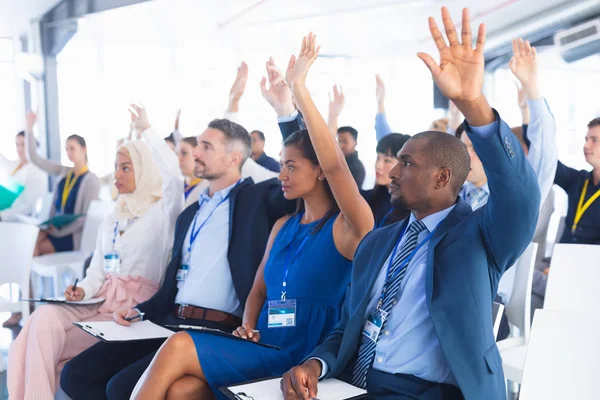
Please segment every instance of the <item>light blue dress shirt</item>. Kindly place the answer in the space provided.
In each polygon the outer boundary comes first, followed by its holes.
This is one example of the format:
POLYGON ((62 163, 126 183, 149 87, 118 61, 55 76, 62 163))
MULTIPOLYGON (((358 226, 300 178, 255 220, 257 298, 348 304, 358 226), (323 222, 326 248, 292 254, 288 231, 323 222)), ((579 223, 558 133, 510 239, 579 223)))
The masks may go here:
POLYGON ((458 195, 466 201, 466 202, 470 204, 473 211, 481 207, 487 203, 490 194, 489 187, 487 183, 478 188, 470 182, 466 182, 462 187, 458 195))
POLYGON ((385 113, 376 113, 375 125, 376 137, 378 142, 383 138, 393 132, 389 124, 385 113))
MULTIPOLYGON (((196 215, 196 229, 205 222, 192 246, 189 272, 184 284, 179 289, 175 299, 176 304, 186 304, 218 310, 236 315, 241 317, 242 311, 234 286, 227 255, 229 244, 230 200, 223 201, 237 184, 234 184, 214 194, 211 199, 208 195, 208 187, 199 198, 200 207, 196 215)), ((193 222, 189 228, 183 244, 183 255, 187 254, 193 222)))

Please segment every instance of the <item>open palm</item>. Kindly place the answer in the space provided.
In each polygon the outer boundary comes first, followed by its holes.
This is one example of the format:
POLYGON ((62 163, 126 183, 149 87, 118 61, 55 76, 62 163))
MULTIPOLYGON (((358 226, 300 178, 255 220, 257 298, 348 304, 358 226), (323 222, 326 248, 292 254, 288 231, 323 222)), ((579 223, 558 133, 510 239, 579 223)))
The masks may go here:
POLYGON ((316 47, 316 36, 311 32, 308 36, 303 38, 300 52, 298 57, 292 56, 290 59, 286 73, 286 81, 290 86, 304 84, 310 67, 319 55, 320 47, 316 47))
POLYGON ((267 78, 263 77, 260 84, 261 91, 264 98, 274 107, 280 106, 285 104, 292 103, 292 94, 289 88, 285 83, 283 74, 279 69, 272 58, 270 58, 266 65, 268 80, 268 89, 267 86, 267 78))
POLYGON ((445 6, 442 10, 442 18, 446 34, 450 45, 447 45, 434 19, 429 17, 429 28, 439 53, 440 62, 439 66, 430 55, 423 53, 418 53, 419 58, 423 60, 431 72, 434 81, 444 95, 454 101, 473 101, 481 96, 484 78, 484 58, 485 26, 480 24, 476 47, 473 49, 469 15, 468 9, 463 10, 462 35, 462 43, 459 41, 455 27, 448 10, 445 6))
POLYGON ((530 45, 529 41, 524 41, 522 39, 512 41, 513 49, 513 56, 508 64, 511 71, 517 78, 523 86, 531 85, 537 77, 537 72, 538 68, 537 63, 537 53, 535 48, 530 45))

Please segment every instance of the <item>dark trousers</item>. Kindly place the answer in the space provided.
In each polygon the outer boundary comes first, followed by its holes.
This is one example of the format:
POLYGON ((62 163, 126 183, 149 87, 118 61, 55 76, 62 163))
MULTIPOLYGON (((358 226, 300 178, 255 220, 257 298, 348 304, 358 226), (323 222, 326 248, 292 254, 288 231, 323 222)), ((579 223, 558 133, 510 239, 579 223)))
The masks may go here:
MULTIPOLYGON (((98 343, 78 355, 66 364, 61 374, 60 383, 61 387, 66 394, 74 400, 128 400, 138 381, 150 363, 165 339, 156 339, 128 342, 98 343)), ((201 320, 181 320, 171 316, 162 317, 160 324, 183 324, 205 326, 231 332, 234 328, 217 323, 201 320)))
POLYGON ((464 398, 459 388, 452 385, 430 382, 411 375, 397 374, 390 374, 370 368, 367 377, 367 388, 370 399, 383 400, 444 400, 463 400, 464 398))

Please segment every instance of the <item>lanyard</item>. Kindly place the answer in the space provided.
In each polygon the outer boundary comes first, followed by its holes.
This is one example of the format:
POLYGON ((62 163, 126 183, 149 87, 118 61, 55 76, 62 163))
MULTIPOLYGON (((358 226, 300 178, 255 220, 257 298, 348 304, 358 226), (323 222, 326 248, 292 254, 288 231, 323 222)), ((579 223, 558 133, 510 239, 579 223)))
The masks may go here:
POLYGON ((307 235, 303 240, 296 251, 292 258, 291 255, 291 243, 288 250, 287 249, 286 257, 284 275, 282 286, 281 300, 284 301, 286 300, 286 295, 287 279, 289 270, 291 263, 300 253, 308 240, 309 236, 307 235))
POLYGON ((189 185, 186 184, 184 188, 184 195, 186 199, 188 199, 187 198, 191 192, 202 180, 201 178, 197 178, 192 181, 191 181, 189 185))
POLYGON ((212 209, 208 216, 196 230, 196 227, 198 216, 202 207, 206 200, 203 198, 202 202, 198 211, 195 216, 190 235, 190 240, 188 248, 188 254, 191 254, 192 247, 198 235, 202 229, 206 224, 212 216, 215 211, 226 201, 227 201, 231 193, 235 188, 241 181, 240 179, 235 185, 229 192, 217 205, 217 206, 212 209))
POLYGON ((383 227, 388 218, 392 213, 394 211, 394 207, 391 207, 390 209, 385 215, 381 221, 377 224, 376 228, 380 228, 383 227))
POLYGON ((74 174, 73 170, 69 171, 65 180, 65 184, 63 188, 62 194, 61 205, 61 212, 64 212, 67 201, 72 190, 79 177, 86 173, 88 170, 87 166, 83 168, 80 174, 74 174), (74 180, 73 178, 74 175, 74 180))
POLYGON ((20 164, 12 171, 11 176, 13 176, 25 165, 27 164, 20 164))
MULTIPOLYGON (((408 227, 408 224, 406 225, 402 233, 399 237, 395 245, 389 260, 386 274, 386 278, 384 282, 384 288, 381 294, 380 299, 377 305, 377 311, 379 311, 383 303, 384 298, 385 294, 385 286, 390 278, 390 273, 398 247, 408 227)), ((437 228, 437 225, 432 232, 420 243, 414 249, 407 257, 396 269, 391 277, 391 279, 395 278, 403 268, 407 266, 414 257, 420 248, 426 243, 430 240, 437 228)))
POLYGON ((589 182, 589 179, 586 179, 582 191, 579 201, 574 219, 574 222, 572 226, 572 232, 574 233, 580 220, 581 220, 582 216, 585 212, 598 197, 600 197, 600 189, 594 194, 584 203, 585 195, 587 194, 587 190, 589 182))

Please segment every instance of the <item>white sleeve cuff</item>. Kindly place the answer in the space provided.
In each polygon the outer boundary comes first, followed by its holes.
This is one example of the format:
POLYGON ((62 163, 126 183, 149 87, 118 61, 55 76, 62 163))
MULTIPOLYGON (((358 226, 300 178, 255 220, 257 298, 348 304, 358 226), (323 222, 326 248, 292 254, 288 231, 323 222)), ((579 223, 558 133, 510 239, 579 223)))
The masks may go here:
POLYGON ((288 116, 281 116, 277 118, 279 124, 280 123, 284 123, 293 121, 297 118, 298 114, 298 112, 296 109, 293 113, 288 116))
POLYGON ((322 367, 322 371, 320 377, 319 375, 319 379, 321 379, 329 372, 329 368, 327 363, 322 359, 317 357, 313 357, 311 358, 310 358, 306 361, 313 360, 317 360, 321 363, 322 367))

